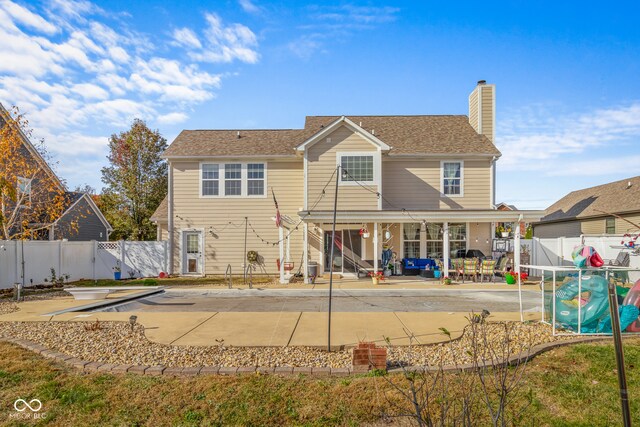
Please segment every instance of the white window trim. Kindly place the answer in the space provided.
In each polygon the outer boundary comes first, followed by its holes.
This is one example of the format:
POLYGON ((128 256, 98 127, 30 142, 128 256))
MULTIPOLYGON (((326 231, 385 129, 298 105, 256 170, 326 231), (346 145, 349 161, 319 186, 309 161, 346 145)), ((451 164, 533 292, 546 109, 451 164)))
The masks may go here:
POLYGON ((342 181, 342 173, 339 177, 339 186, 357 186, 360 184, 378 187, 381 180, 381 151, 348 152, 336 152, 336 166, 342 166, 342 157, 357 156, 371 156, 373 159, 373 179, 370 181, 342 181))
POLYGON ((229 161, 219 162, 203 161, 199 163, 199 198, 266 198, 268 195, 268 184, 267 180, 268 174, 268 163, 263 161, 253 161, 243 162, 229 161), (225 164, 241 164, 241 195, 225 195, 225 164), (264 167, 264 194, 260 195, 248 195, 248 164, 262 164, 264 167), (203 164, 218 164, 218 180, 219 184, 218 191, 218 195, 202 195, 203 171, 203 164))
POLYGON ((440 165, 440 193, 441 197, 454 198, 459 198, 464 197, 464 160, 448 159, 450 160, 441 160, 440 165), (460 163, 461 172, 460 175, 460 194, 453 195, 445 194, 444 191, 444 163, 460 163))

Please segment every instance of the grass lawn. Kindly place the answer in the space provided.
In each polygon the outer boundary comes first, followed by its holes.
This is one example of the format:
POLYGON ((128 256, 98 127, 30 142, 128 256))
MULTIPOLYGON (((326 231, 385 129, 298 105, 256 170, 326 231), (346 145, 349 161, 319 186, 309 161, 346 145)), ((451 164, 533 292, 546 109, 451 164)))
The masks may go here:
MULTIPOLYGON (((366 376, 343 378, 280 377, 268 375, 255 375, 236 377, 205 376, 186 379, 103 374, 83 374, 10 344, 0 342, 0 425, 32 425, 33 421, 24 422, 8 416, 14 412, 13 403, 17 398, 41 400, 47 417, 38 421, 39 425, 63 426, 88 425, 182 425, 187 426, 210 425, 339 425, 384 424, 382 414, 393 414, 392 404, 405 404, 389 383, 404 384, 402 376, 392 375, 386 377, 366 376)), ((584 344, 554 350, 538 357, 529 365, 518 404, 529 391, 533 402, 515 425, 594 426, 620 425, 621 421, 614 356, 611 344, 584 344)), ((640 424, 640 370, 635 364, 640 358, 640 340, 625 340, 629 390, 635 422, 640 424)), ((478 425, 487 425, 486 413, 475 419, 478 425)))

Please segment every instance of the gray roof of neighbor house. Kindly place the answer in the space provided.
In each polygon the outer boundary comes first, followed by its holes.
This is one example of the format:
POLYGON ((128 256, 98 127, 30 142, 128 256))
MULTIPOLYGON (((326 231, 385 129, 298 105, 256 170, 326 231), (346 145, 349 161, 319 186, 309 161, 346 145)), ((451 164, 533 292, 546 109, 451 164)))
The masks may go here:
POLYGON ((608 216, 612 213, 617 214, 640 211, 640 176, 634 177, 572 192, 567 195, 546 209, 546 214, 539 223, 585 218, 599 216, 608 216))
MULTIPOLYGON (((468 117, 464 115, 423 115, 421 116, 346 116, 352 121, 367 131, 374 133, 376 137, 391 147, 388 155, 453 154, 483 154, 500 156, 500 152, 486 136, 478 134, 469 123, 468 117)), ((339 116, 307 116, 304 129, 268 130, 183 130, 164 153, 163 157, 222 156, 295 156, 294 148, 341 117, 339 116)))
POLYGON ((165 196, 165 197, 150 218, 150 220, 155 222, 162 221, 167 221, 168 213, 168 196, 165 196))

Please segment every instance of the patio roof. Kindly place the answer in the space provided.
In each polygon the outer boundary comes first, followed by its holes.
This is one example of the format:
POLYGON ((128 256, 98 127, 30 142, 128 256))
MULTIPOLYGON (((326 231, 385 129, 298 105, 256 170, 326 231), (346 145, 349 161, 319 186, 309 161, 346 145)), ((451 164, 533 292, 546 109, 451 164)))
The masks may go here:
MULTIPOLYGON (((518 221, 531 222, 538 221, 546 212, 541 210, 524 210, 502 211, 491 209, 462 209, 458 210, 413 210, 409 211, 393 210, 385 210, 337 211, 337 222, 414 222, 418 221, 459 222, 513 222, 518 221)), ((300 210, 299 215, 304 222, 333 222, 333 211, 312 211, 300 210)))

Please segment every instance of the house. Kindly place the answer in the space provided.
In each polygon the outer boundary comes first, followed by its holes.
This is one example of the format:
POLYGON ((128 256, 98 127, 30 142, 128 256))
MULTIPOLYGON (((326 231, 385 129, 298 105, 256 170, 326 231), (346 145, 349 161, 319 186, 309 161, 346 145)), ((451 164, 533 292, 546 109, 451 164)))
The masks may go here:
POLYGON ((571 192, 547 208, 543 217, 537 222, 533 224, 534 236, 542 238, 557 237, 576 237, 583 234, 596 235, 617 235, 638 231, 638 226, 632 224, 640 224, 640 176, 634 177, 571 192))
MULTIPOLYGON (((38 195, 52 192, 62 197, 62 208, 59 215, 51 221, 50 217, 46 222, 28 224, 39 230, 34 237, 40 240, 55 240, 64 239, 72 241, 107 240, 112 228, 89 194, 67 191, 65 185, 22 131, 18 129, 18 134, 22 143, 21 150, 17 158, 24 159, 19 165, 32 165, 27 168, 32 172, 37 171, 36 175, 22 177, 18 175, 15 183, 17 193, 23 201, 24 206, 20 205, 17 209, 33 209, 31 203, 38 195), (43 187, 45 180, 47 187, 43 187)), ((0 103, 0 129, 7 125, 10 115, 8 111, 0 103)))
POLYGON ((355 275, 363 264, 377 270, 383 257, 443 259, 447 267, 449 258, 464 249, 478 249, 490 254, 495 222, 537 221, 542 215, 541 211, 499 210, 495 208, 495 165, 501 154, 494 144, 495 114, 495 86, 481 80, 469 96, 469 115, 361 116, 308 116, 302 129, 244 130, 183 130, 163 154, 169 165, 168 195, 152 218, 157 223, 159 239, 168 239, 172 258, 172 272, 179 274, 224 274, 229 266, 234 274, 241 273, 247 251, 257 251, 261 270, 272 273, 280 269, 281 280, 289 270, 306 274, 308 263, 317 263, 321 273, 328 271, 333 263, 334 271, 343 275, 355 275), (337 200, 335 250, 331 260, 334 200, 337 200), (279 208, 281 227, 277 227, 274 196, 279 208))

